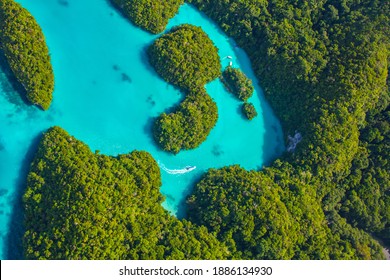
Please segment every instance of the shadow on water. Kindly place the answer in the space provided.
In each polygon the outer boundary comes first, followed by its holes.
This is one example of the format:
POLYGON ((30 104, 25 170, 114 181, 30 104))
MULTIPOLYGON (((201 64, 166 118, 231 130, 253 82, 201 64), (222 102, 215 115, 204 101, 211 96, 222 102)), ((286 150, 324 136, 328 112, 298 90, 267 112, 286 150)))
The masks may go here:
POLYGON ((0 71, 2 71, 5 75, 8 81, 8 83, 0 83, 0 86, 5 94, 6 97, 9 102, 16 105, 20 105, 21 101, 28 105, 32 104, 27 100, 26 95, 26 91, 23 86, 16 78, 12 71, 6 58, 3 52, 0 49, 0 71))
POLYGON ((69 7, 69 2, 66 0, 58 0, 58 2, 57 0, 58 4, 64 7, 69 7))
POLYGON ((188 186, 183 193, 182 199, 178 202, 178 206, 177 215, 176 215, 178 219, 186 219, 187 217, 187 205, 186 201, 188 196, 192 193, 195 186, 201 179, 205 173, 205 172, 201 171, 203 172, 199 172, 194 176, 193 177, 191 181, 190 181, 188 186))
POLYGON ((240 118, 246 121, 249 121, 246 117, 243 112, 242 107, 244 103, 242 102, 243 103, 239 103, 236 108, 236 110, 237 114, 241 117, 240 118))
POLYGON ((270 105, 263 105, 263 102, 267 102, 262 100, 262 107, 264 114, 264 127, 265 131, 264 138, 264 154, 263 158, 264 162, 264 165, 270 165, 276 158, 280 158, 285 151, 286 147, 283 132, 279 120, 274 117, 270 118, 269 116, 274 116, 274 114, 270 105))
POLYGON ((154 125, 157 119, 156 117, 149 117, 147 121, 143 128, 144 132, 147 136, 150 141, 153 145, 157 146, 157 144, 155 140, 154 141, 153 132, 154 125))
MULTIPOLYGON (((254 71, 255 67, 253 67, 252 63, 245 51, 237 43, 233 38, 229 36, 229 42, 233 49, 234 54, 241 69, 252 81, 258 96, 261 102, 261 109, 263 113, 265 135, 263 147, 264 154, 263 155, 263 165, 270 165, 276 158, 280 157, 285 150, 285 146, 283 132, 280 123, 266 99, 260 85, 261 83, 258 79, 254 71)), ((185 4, 192 7, 199 12, 202 18, 207 21, 211 20, 204 12, 200 11, 192 4, 185 4)), ((228 35, 221 27, 212 21, 213 24, 215 24, 217 32, 222 36, 228 35)), ((242 112, 241 106, 237 111, 242 118, 246 119, 242 112)))
POLYGON ((17 260, 24 259, 23 253, 22 240, 24 232, 24 210, 22 202, 22 198, 27 182, 27 175, 29 171, 31 163, 34 157, 41 139, 42 135, 41 134, 34 138, 26 154, 22 164, 21 169, 19 173, 20 175, 16 183, 16 189, 14 194, 12 203, 13 207, 12 209, 10 221, 9 230, 4 240, 4 251, 5 249, 4 255, 6 259, 11 260, 17 260))
POLYGON ((0 151, 4 150, 5 148, 4 143, 3 145, 2 140, 0 137, 0 151))
MULTIPOLYGON (((114 10, 116 14, 117 14, 127 21, 133 26, 140 29, 149 34, 153 35, 148 31, 134 24, 126 15, 123 11, 125 9, 122 9, 116 4, 111 0, 106 0, 107 5, 113 10, 114 10)), ((112 12, 110 12, 110 15, 114 15, 114 13, 112 12)))
POLYGON ((263 113, 264 123, 264 130, 265 132, 264 137, 263 152, 264 150, 263 159, 263 165, 265 166, 271 164, 276 158, 280 157, 285 150, 285 145, 283 137, 283 133, 281 125, 269 103, 268 102, 265 97, 259 81, 254 71, 254 68, 246 52, 242 49, 238 47, 234 50, 242 70, 252 81, 256 91, 258 99, 260 99, 261 109, 263 113))
POLYGON ((152 76, 168 84, 156 71, 154 67, 150 64, 149 58, 147 52, 147 51, 150 46, 150 45, 146 46, 145 46, 140 53, 141 60, 143 65, 148 71, 152 76))
MULTIPOLYGON (((128 20, 128 19, 124 13, 123 13, 121 8, 111 0, 107 0, 105 1, 110 8, 116 11, 116 13, 125 19, 128 20)), ((129 22, 133 25, 133 24, 130 20, 129 22)))

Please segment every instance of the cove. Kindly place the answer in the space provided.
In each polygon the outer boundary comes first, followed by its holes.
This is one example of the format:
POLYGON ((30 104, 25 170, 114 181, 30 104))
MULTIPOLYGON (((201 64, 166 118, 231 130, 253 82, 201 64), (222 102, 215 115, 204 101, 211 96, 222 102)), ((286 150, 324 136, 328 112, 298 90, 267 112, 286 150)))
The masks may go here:
POLYGON ((250 100, 255 106, 259 114, 254 120, 248 121, 240 113, 241 103, 226 91, 218 79, 206 85, 207 91, 217 103, 219 115, 218 123, 206 140, 199 148, 173 155, 160 150, 152 140, 151 129, 154 118, 180 102, 184 96, 176 89, 161 79, 149 64, 146 55, 146 48, 158 37, 140 29, 121 16, 106 0, 87 0, 81 1, 17 0, 31 12, 43 29, 50 50, 55 77, 54 99, 49 110, 44 112, 35 107, 25 104, 13 87, 5 66, 0 67, 0 258, 7 257, 6 250, 12 250, 8 244, 15 228, 22 223, 19 201, 22 194, 29 165, 40 136, 45 130, 54 125, 58 125, 89 146, 94 151, 113 156, 135 150, 144 150, 150 153, 160 165, 163 184, 160 191, 167 197, 163 206, 177 217, 184 217, 183 205, 186 195, 191 192, 191 187, 207 169, 239 164, 246 169, 259 169, 281 154, 284 149, 281 127, 263 96, 246 54, 209 19, 190 5, 183 5, 176 16, 170 20, 167 30, 174 26, 185 23, 201 26, 218 48, 223 68, 232 62, 234 67, 239 67, 254 82, 255 92, 250 100), (197 166, 189 173, 185 166, 197 166))

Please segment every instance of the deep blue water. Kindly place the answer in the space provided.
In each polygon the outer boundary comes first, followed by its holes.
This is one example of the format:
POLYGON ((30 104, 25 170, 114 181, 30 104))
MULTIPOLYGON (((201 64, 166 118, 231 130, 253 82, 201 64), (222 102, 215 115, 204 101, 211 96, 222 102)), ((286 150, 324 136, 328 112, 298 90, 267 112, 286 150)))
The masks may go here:
POLYGON ((252 121, 245 120, 240 113, 241 103, 225 90, 219 80, 213 81, 206 86, 207 91, 218 104, 219 120, 207 139, 200 147, 194 150, 181 152, 175 156, 160 150, 153 141, 151 134, 151 125, 154 118, 183 99, 183 94, 158 77, 147 61, 145 50, 158 36, 150 34, 134 26, 124 18, 104 0, 57 0, 17 0, 35 16, 45 35, 51 54, 55 77, 55 89, 53 102, 49 110, 44 112, 35 107, 25 104, 13 87, 4 70, 0 68, 0 255, 2 260, 14 250, 11 243, 22 222, 19 200, 25 184, 25 177, 41 133, 53 125, 59 125, 94 150, 109 155, 127 153, 135 149, 149 151, 160 164, 163 184, 161 191, 166 197, 163 206, 178 217, 182 216, 185 196, 191 191, 190 187, 207 169, 237 164, 248 169, 258 169, 279 155, 284 149, 281 127, 264 98, 245 53, 210 20, 191 6, 183 4, 178 14, 170 21, 168 29, 178 24, 187 23, 201 26, 219 49, 222 64, 224 68, 231 62, 226 56, 232 56, 233 66, 241 68, 254 82, 256 91, 251 100, 260 115, 252 121), (197 166, 193 172, 178 174, 186 165, 197 166))

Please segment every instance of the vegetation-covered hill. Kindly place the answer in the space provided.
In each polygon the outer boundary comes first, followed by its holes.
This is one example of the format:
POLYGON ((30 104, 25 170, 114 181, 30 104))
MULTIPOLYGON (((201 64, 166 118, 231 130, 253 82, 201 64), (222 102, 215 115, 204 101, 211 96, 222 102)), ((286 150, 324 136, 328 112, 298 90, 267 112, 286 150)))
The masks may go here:
MULTIPOLYGON (((281 120, 286 136, 299 131, 304 137, 295 150, 262 171, 247 171, 235 166, 207 172, 189 197, 189 219, 197 225, 171 218, 161 209, 157 183, 158 168, 146 154, 137 152, 116 159, 92 154, 83 146, 56 128, 45 136, 29 176, 29 184, 25 197, 27 216, 26 253, 29 258, 203 258, 218 258, 377 259, 384 258, 379 245, 367 232, 389 241, 389 225, 388 126, 390 31, 390 2, 378 0, 330 0, 308 1, 282 0, 189 0, 218 23, 248 54, 268 100, 281 120), (123 205, 115 188, 125 193, 132 203, 123 205), (91 226, 107 216, 111 217, 102 229, 91 226), (84 241, 89 236, 95 236, 94 230, 100 230, 105 238, 84 241), (88 192, 88 185, 97 190, 104 189, 101 196, 88 192), (95 242, 91 252, 80 250, 89 242, 95 242), (154 195, 143 193, 139 181, 154 195), (125 227, 112 217, 119 217, 127 222, 125 227), (62 192, 52 192, 59 181, 62 192), (131 192, 127 193, 122 181, 130 186, 131 192), (123 244, 127 246, 128 254, 119 248, 123 244), (138 205, 129 211, 128 205, 138 205), (72 208, 70 202, 80 207, 72 208)), ((159 63, 166 80, 182 88, 191 88, 199 82, 193 71, 178 72, 178 64, 186 62, 176 48, 174 42, 169 42, 172 47, 168 52, 155 52, 155 59, 165 56, 159 63), (169 54, 171 50, 174 55, 168 68, 169 54), (196 77, 190 84, 184 80, 196 77)), ((185 43, 187 37, 183 34, 180 42, 185 43)), ((208 80, 200 76, 200 85, 208 80)), ((188 71, 193 63, 188 63, 188 71)))
POLYGON ((186 24, 174 28, 168 33, 157 39, 150 47, 148 51, 150 62, 160 76, 168 82, 184 90, 189 90, 204 86, 207 83, 219 77, 221 73, 221 65, 217 49, 204 31, 199 27, 186 24))
POLYGON ((221 80, 225 85, 228 90, 232 93, 239 99, 242 101, 245 101, 253 95, 254 88, 252 84, 252 82, 240 69, 231 67, 232 66, 229 66, 223 71, 221 80))
POLYGON ((218 118, 218 113, 216 104, 207 93, 204 87, 206 83, 215 79, 221 74, 221 66, 217 48, 201 28, 186 24, 174 28, 168 33, 162 36, 153 43, 148 49, 149 61, 161 77, 168 82, 180 88, 187 96, 183 102, 175 109, 173 113, 163 114, 156 121, 154 127, 154 138, 159 145, 165 150, 176 154, 183 149, 193 149, 197 147, 205 140, 216 123, 218 118))
POLYGON ((332 232, 319 202, 312 186, 290 176, 294 170, 287 164, 279 164, 277 169, 268 168, 265 172, 247 171, 237 166, 227 167, 220 169, 210 169, 196 186, 194 192, 188 199, 189 207, 188 211, 189 219, 193 222, 206 225, 211 231, 217 233, 218 238, 228 245, 235 258, 242 259, 354 259, 360 258, 369 259, 383 258, 379 244, 371 239, 369 235, 363 232, 346 225, 345 221, 338 216, 334 218, 336 228, 347 227, 339 232, 332 232))
POLYGON ((163 113, 156 121, 154 127, 154 136, 156 141, 164 150, 176 153, 183 149, 192 149, 198 147, 201 143, 205 141, 211 130, 216 124, 218 117, 218 112, 216 104, 206 92, 204 88, 199 88, 188 93, 184 101, 171 113, 167 114, 163 113))
POLYGON ((144 29, 156 34, 164 31, 169 19, 174 16, 177 12, 181 4, 183 4, 184 0, 110 0, 121 12, 138 26, 142 27, 144 29))
POLYGON ((235 97, 244 102, 242 105, 242 112, 247 119, 251 120, 257 116, 257 112, 253 104, 246 102, 249 98, 253 95, 254 89, 252 82, 240 69, 229 66, 222 72, 221 80, 229 92, 231 92, 235 97))
POLYGON ((340 186, 345 193, 340 206, 340 211, 341 215, 346 217, 351 224, 382 238, 388 242, 390 241, 390 157, 390 107, 388 106, 384 111, 371 111, 368 115, 366 127, 361 132, 358 152, 354 159, 350 174, 346 178, 340 186))
POLYGON ((228 257, 228 251, 220 242, 203 227, 196 226, 186 221, 179 221, 160 206, 163 200, 159 190, 161 183, 159 167, 149 153, 136 151, 130 154, 111 157, 94 154, 84 144, 72 137, 60 128, 54 127, 44 135, 28 176, 28 185, 24 195, 26 232, 24 238, 25 256, 29 259, 219 259, 228 257))
POLYGON ((23 86, 26 91, 26 98, 32 103, 39 106, 45 110, 49 108, 52 98, 52 94, 54 87, 54 77, 48 49, 46 45, 44 36, 41 29, 38 24, 28 11, 19 4, 11 0, 0 0, 0 51, 4 52, 11 69, 17 79, 23 86))
POLYGON ((247 119, 251 120, 257 116, 258 114, 253 104, 252 103, 244 102, 242 106, 242 112, 245 116, 247 119))
POLYGON ((316 198, 320 201, 333 234, 339 234, 342 238, 352 238, 351 230, 355 232, 357 226, 365 230, 379 234, 384 239, 389 231, 388 216, 382 213, 388 213, 388 194, 389 178, 382 171, 388 159, 385 150, 386 144, 379 145, 382 153, 364 150, 364 135, 374 121, 381 124, 381 130, 385 129, 387 121, 380 113, 366 121, 366 113, 373 110, 379 112, 384 109, 382 103, 389 98, 388 84, 390 24, 390 2, 377 0, 354 1, 350 0, 336 1, 331 0, 309 1, 273 0, 269 1, 255 0, 191 0, 191 2, 213 19, 244 48, 250 57, 254 69, 263 87, 267 98, 281 120, 286 136, 299 132, 304 136, 293 153, 286 154, 283 160, 289 162, 295 170, 290 176, 302 181, 302 171, 306 175, 304 179, 317 193, 316 198), (371 209, 375 212, 374 217, 366 217, 371 209), (362 168, 361 163, 366 170, 356 171, 362 168), (340 214, 348 219, 340 218, 340 214), (368 162, 371 167, 366 168, 368 162))

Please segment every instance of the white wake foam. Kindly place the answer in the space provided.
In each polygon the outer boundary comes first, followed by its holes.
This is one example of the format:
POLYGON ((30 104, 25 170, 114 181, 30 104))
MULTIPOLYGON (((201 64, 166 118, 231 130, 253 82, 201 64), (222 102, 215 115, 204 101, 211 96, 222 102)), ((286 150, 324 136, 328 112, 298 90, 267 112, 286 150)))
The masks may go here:
POLYGON ((160 167, 160 168, 169 174, 183 174, 188 173, 196 169, 196 166, 186 166, 185 168, 179 169, 169 169, 163 164, 159 162, 158 163, 160 167))

